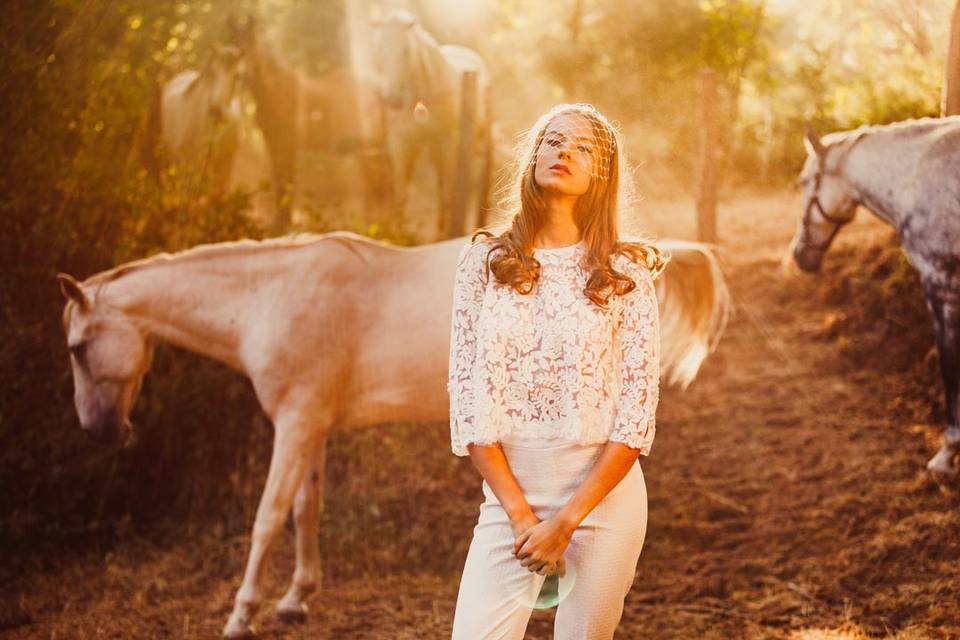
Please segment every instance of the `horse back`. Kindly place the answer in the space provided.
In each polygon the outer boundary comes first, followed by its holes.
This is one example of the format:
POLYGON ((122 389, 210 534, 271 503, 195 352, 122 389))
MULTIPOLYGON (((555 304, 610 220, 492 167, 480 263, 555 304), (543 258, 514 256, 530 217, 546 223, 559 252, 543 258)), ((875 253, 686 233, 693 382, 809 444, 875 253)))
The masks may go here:
POLYGON ((467 71, 476 71, 478 74, 478 80, 485 84, 489 79, 489 73, 484 60, 478 53, 471 49, 458 45, 447 44, 439 46, 448 62, 460 72, 467 71))

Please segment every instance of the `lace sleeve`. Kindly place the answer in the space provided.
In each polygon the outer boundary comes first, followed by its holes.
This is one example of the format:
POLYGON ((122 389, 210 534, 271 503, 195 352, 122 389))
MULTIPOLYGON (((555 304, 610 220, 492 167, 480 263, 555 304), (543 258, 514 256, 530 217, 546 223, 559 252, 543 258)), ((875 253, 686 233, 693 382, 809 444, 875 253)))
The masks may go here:
POLYGON ((478 442, 474 391, 471 379, 476 359, 478 322, 484 293, 483 269, 486 250, 483 243, 474 246, 468 242, 459 253, 454 286, 447 389, 449 394, 451 443, 453 453, 459 456, 469 455, 466 445, 470 442, 478 442))
POLYGON ((655 433, 656 413, 659 397, 660 365, 660 335, 658 302, 653 278, 646 268, 628 260, 626 272, 635 280, 636 288, 622 298, 622 313, 617 333, 619 346, 618 377, 620 388, 615 418, 609 439, 640 450, 640 455, 649 455, 655 433))

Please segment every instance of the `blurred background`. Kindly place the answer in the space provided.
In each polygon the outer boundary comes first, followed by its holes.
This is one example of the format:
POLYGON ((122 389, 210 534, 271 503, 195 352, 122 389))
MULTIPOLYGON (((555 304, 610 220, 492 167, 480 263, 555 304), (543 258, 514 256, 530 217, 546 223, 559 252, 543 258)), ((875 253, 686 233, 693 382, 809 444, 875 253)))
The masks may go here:
MULTIPOLYGON (((933 344, 914 275, 879 224, 861 220, 838 246, 838 255, 862 261, 790 289, 773 270, 801 212, 792 184, 804 160, 803 124, 822 132, 938 114, 953 0, 413 0, 402 2, 363 0, 39 0, 3 4, 0 37, 0 269, 0 548, 4 549, 0 634, 92 637, 94 628, 125 637, 190 637, 219 629, 245 557, 247 534, 265 477, 272 434, 247 381, 220 365, 161 346, 133 416, 140 436, 138 447, 120 452, 97 448, 78 429, 55 275, 63 270, 81 279, 125 261, 208 242, 344 229, 407 246, 458 235, 439 207, 434 166, 423 158, 414 167, 399 208, 384 135, 391 118, 375 95, 379 55, 374 24, 394 9, 406 9, 437 42, 466 45, 481 55, 489 72, 489 141, 491 204, 504 192, 516 137, 556 102, 588 101, 621 127, 640 197, 640 225, 659 237, 695 238, 706 99, 715 119, 720 248, 733 257, 730 275, 747 277, 734 291, 747 310, 692 392, 665 395, 661 454, 697 449, 683 439, 728 419, 727 394, 754 393, 757 378, 732 376, 738 356, 776 364, 800 386, 834 373, 849 407, 887 406, 882 418, 916 426, 914 456, 937 435, 939 389, 934 365, 917 359, 933 344), (151 611, 144 619, 125 619, 115 603, 125 598, 151 611), (813 336, 818 349, 804 362, 788 345, 813 336), (876 353, 893 336, 901 342, 886 360, 876 353), (62 595, 65 581, 76 585, 73 606, 62 595), (851 375, 868 367, 879 373, 870 382, 851 375), (263 57, 285 73, 264 73, 263 57), (809 306, 783 312, 800 298, 809 306), (714 92, 704 93, 710 69, 714 92)), ((479 496, 479 478, 468 464, 449 455, 446 426, 392 425, 331 440, 327 508, 321 531, 330 607, 314 637, 408 637, 443 637, 479 496), (405 635, 403 620, 435 631, 405 635)), ((939 613, 958 592, 929 578, 957 558, 960 524, 919 524, 917 539, 934 550, 921 590, 864 605, 860 583, 893 593, 922 562, 907 553, 888 584, 875 574, 814 578, 825 558, 810 546, 810 562, 772 585, 761 582, 797 542, 760 552, 741 581, 706 550, 719 535, 733 547, 758 539, 739 518, 770 512, 773 502, 748 503, 770 490, 785 501, 806 467, 795 460, 764 489, 695 488, 678 469, 652 484, 651 565, 673 575, 659 584, 627 608, 636 637, 689 637, 651 628, 650 611, 682 630, 726 629, 715 637, 772 637, 809 620, 870 635, 916 627, 923 638, 950 623, 939 613), (680 484, 693 492, 682 506, 657 501, 680 484), (722 604, 731 600, 758 603, 746 618, 722 604)), ((853 491, 844 502, 797 526, 842 522, 833 540, 853 540, 870 519, 903 517, 853 491)), ((743 425, 759 425, 795 400, 800 415, 817 415, 815 398, 765 377, 777 406, 744 405, 743 425)), ((490 214, 476 188, 465 196, 464 234, 490 214)), ((866 483, 904 435, 888 430, 890 446, 857 463, 866 483)), ((810 450, 807 433, 791 442, 750 439, 752 451, 810 450)), ((926 502, 939 496, 915 483, 904 458, 902 488, 926 502)), ((272 566, 279 585, 291 566, 288 541, 272 566)), ((811 494, 799 492, 783 513, 798 513, 811 494)), ((901 557, 874 549, 855 563, 901 557)), ((712 459, 720 476, 735 461, 712 459)), ((536 616, 530 633, 550 628, 536 616)))

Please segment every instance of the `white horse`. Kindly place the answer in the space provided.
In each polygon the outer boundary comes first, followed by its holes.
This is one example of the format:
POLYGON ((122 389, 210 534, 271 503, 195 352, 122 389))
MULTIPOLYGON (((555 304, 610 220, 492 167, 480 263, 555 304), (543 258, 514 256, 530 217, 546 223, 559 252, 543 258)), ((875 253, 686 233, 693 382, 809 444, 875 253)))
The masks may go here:
POLYGON ((156 171, 163 165, 176 164, 183 170, 209 175, 212 179, 211 187, 219 193, 228 189, 234 157, 238 144, 242 113, 239 97, 243 71, 243 62, 238 48, 228 46, 218 48, 212 59, 200 69, 188 69, 177 74, 161 87, 151 109, 150 130, 144 140, 143 152, 148 166, 156 171))
MULTIPOLYGON (((246 240, 208 245, 124 264, 79 282, 65 273, 57 276, 66 300, 63 319, 75 387, 74 402, 82 428, 104 443, 124 443, 132 433, 129 415, 158 340, 219 360, 249 377, 262 408, 276 429, 268 477, 255 519, 248 563, 224 635, 229 638, 246 637, 261 600, 260 577, 267 551, 293 505, 297 559, 292 584, 276 608, 283 621, 304 619, 307 598, 321 580, 318 529, 323 503, 326 442, 331 431, 394 422, 447 422, 450 413, 446 388, 453 287, 458 252, 467 239, 463 237, 416 248, 399 248, 345 231, 259 241, 246 240)), ((666 382, 687 386, 719 339, 730 311, 729 295, 714 255, 702 244, 666 241, 662 244, 674 257, 657 283, 662 322, 662 367, 666 382)))
POLYGON ((463 72, 476 72, 476 94, 473 147, 481 154, 482 162, 479 178, 478 208, 484 210, 489 195, 493 146, 488 98, 490 76, 483 59, 473 50, 457 45, 440 45, 407 11, 395 10, 375 22, 378 32, 374 63, 380 76, 380 93, 385 109, 387 151, 391 164, 395 207, 402 216, 406 206, 406 191, 420 153, 426 148, 436 173, 438 202, 438 237, 445 237, 451 209, 460 126, 463 72))
POLYGON ((926 466, 937 480, 955 479, 959 473, 957 459, 960 449, 960 271, 960 116, 935 119, 929 118, 828 134, 821 140, 808 130, 805 141, 808 157, 799 179, 804 187, 804 214, 789 248, 797 264, 806 271, 816 271, 838 230, 853 219, 858 205, 862 205, 897 230, 907 257, 919 272, 923 285, 926 305, 933 318, 945 395, 946 421, 943 445, 926 466))

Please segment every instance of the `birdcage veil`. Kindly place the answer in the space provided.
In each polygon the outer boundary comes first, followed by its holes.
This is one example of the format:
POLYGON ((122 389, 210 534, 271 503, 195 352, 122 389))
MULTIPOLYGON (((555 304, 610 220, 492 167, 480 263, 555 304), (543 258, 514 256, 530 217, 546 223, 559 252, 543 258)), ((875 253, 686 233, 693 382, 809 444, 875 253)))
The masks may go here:
POLYGON ((621 240, 647 239, 647 235, 639 215, 641 198, 635 186, 634 168, 627 158, 618 121, 610 121, 592 105, 587 103, 562 103, 556 105, 539 117, 534 124, 517 135, 505 178, 498 184, 495 196, 497 207, 490 218, 489 229, 497 234, 510 227, 512 218, 521 207, 521 188, 525 175, 532 170, 542 150, 548 145, 566 145, 571 154, 591 155, 589 175, 594 179, 608 180, 613 176, 617 177, 616 199, 617 233, 621 240), (572 112, 587 116, 576 120, 578 125, 563 127, 546 137, 547 125, 558 115, 572 112))

